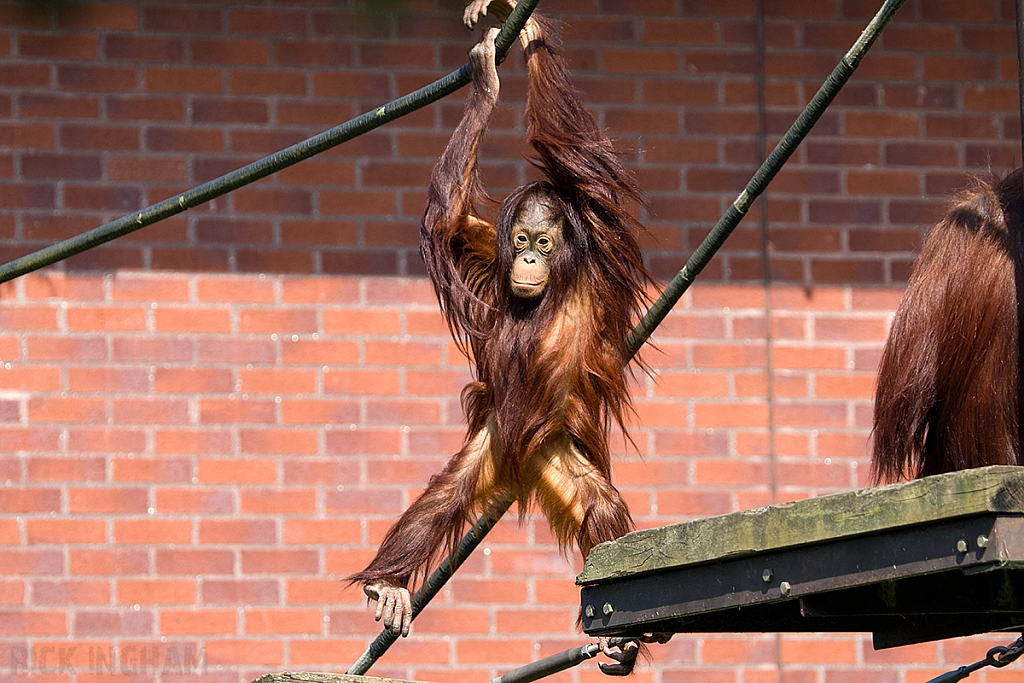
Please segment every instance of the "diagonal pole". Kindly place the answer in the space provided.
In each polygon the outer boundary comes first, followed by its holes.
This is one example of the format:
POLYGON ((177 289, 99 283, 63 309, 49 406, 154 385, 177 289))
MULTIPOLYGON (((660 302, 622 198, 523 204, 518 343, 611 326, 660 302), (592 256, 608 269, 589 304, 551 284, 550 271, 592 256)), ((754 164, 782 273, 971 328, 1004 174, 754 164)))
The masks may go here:
POLYGON ((628 347, 632 356, 636 354, 744 217, 749 209, 788 160, 855 71, 862 59, 905 0, 885 0, 883 5, 853 46, 842 59, 787 132, 760 167, 741 193, 669 284, 628 339, 628 347))
MULTIPOLYGON (((1020 230, 1011 225, 1010 238, 1014 248, 1012 254, 1014 266, 1017 324, 1017 457, 1019 462, 1024 449, 1024 401, 1021 396, 1024 392, 1024 321, 1024 235, 1020 234, 1020 230)), ((1024 165, 1024 0, 1016 0, 1016 17, 1018 72, 1018 81, 1022 137, 1022 165, 1024 165)))
MULTIPOLYGON (((852 75, 865 55, 902 5, 905 0, 885 0, 884 4, 853 46, 842 59, 741 193, 654 304, 626 341, 630 359, 636 354, 747 213, 750 207, 781 169, 852 75)), ((432 574, 414 596, 414 616, 436 595, 451 576, 450 566, 458 567, 479 544, 485 535, 511 505, 510 501, 494 503, 462 540, 456 553, 432 574)), ((363 674, 397 637, 385 630, 347 674, 363 674), (378 641, 391 640, 377 655, 378 641)))
MULTIPOLYGON (((9 281, 116 239, 205 203, 323 152, 434 102, 467 85, 471 80, 470 66, 466 65, 429 85, 363 114, 341 125, 180 194, 66 240, 14 260, 0 267, 0 283, 9 281)), ((539 0, 520 0, 495 42, 497 63, 501 63, 539 0)))

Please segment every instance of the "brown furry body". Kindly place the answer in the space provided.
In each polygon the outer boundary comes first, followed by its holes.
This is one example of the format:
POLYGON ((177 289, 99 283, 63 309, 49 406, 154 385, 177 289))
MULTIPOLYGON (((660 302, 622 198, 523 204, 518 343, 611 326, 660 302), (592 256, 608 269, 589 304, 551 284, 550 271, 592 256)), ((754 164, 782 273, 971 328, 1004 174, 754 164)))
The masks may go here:
POLYGON ((477 68, 465 114, 433 172, 422 228, 422 251, 444 315, 455 339, 475 364, 475 380, 462 391, 469 426, 465 444, 389 531, 369 567, 349 578, 367 584, 380 581, 407 589, 456 545, 466 523, 499 495, 512 495, 523 509, 534 503, 547 517, 564 550, 575 541, 585 556, 594 544, 620 536, 632 528, 625 502, 612 484, 608 438, 612 423, 622 424, 630 403, 625 372, 629 355, 624 343, 642 307, 647 277, 637 239, 640 227, 624 206, 640 202, 640 192, 569 81, 563 60, 547 40, 551 27, 536 15, 527 53, 529 87, 526 111, 528 140, 547 179, 518 188, 502 204, 494 223, 481 216, 477 207, 488 199, 477 177, 476 153, 496 99, 496 72, 490 84, 477 68), (553 255, 548 286, 540 299, 518 299, 509 287, 512 223, 530 202, 541 202, 560 215, 564 245, 553 255))
POLYGON ((1022 464, 1018 430, 1019 390, 1019 317, 1017 293, 1024 262, 1024 179, 1020 170, 1000 181, 981 181, 955 197, 948 214, 930 230, 899 308, 882 357, 875 402, 873 471, 877 480, 890 481, 994 464, 1022 464))

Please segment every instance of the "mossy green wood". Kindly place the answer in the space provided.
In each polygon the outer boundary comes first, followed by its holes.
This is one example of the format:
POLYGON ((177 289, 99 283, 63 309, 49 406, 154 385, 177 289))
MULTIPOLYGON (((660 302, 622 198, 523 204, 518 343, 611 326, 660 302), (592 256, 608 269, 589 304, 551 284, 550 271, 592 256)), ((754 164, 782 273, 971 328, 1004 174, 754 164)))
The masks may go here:
POLYGON ((848 537, 925 524, 936 521, 987 513, 1024 514, 1024 467, 992 466, 928 477, 906 482, 799 501, 635 532, 593 548, 577 581, 580 586, 646 573, 848 537))
POLYGON ((416 683, 397 679, 372 677, 356 675, 315 672, 283 672, 274 674, 268 674, 256 679, 251 683, 416 683))

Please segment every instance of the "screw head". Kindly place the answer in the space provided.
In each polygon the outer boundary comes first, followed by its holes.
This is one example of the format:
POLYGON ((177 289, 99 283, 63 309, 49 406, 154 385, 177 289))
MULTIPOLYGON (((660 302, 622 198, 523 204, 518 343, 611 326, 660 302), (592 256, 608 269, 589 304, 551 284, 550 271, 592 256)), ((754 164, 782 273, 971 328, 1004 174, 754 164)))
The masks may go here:
POLYGON ((783 597, 788 597, 791 593, 792 589, 790 583, 786 581, 782 581, 780 584, 780 591, 783 597))
POLYGON ((602 610, 605 615, 611 615, 614 611, 613 607, 610 603, 606 602, 603 606, 602 610))
POLYGON ((584 608, 584 613, 587 618, 594 618, 596 611, 593 605, 586 605, 585 610, 584 608))
POLYGON ((976 540, 976 543, 979 548, 986 548, 989 542, 989 538, 984 535, 979 535, 976 540))
POLYGON ((773 577, 773 573, 770 568, 766 568, 762 573, 762 580, 767 583, 771 581, 773 577))
POLYGON ((966 553, 968 550, 968 545, 965 539, 961 539, 957 541, 956 548, 957 552, 962 553, 966 553))

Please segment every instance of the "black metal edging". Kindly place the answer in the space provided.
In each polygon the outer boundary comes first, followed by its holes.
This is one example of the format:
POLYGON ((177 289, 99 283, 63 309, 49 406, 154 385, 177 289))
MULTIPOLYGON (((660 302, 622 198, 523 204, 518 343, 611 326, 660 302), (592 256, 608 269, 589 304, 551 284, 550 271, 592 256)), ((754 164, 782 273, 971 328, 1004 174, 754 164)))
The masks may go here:
POLYGON ((628 338, 630 357, 635 355, 737 226, 757 198, 782 168, 848 80, 879 35, 902 5, 905 0, 886 0, 879 11, 811 100, 741 193, 663 292, 628 338))
MULTIPOLYGON (((363 114, 341 125, 168 199, 63 241, 14 260, 0 267, 0 283, 12 280, 20 276, 58 262, 183 212, 287 168, 432 103, 467 85, 471 80, 470 66, 466 65, 429 85, 363 114)), ((497 62, 502 63, 539 0, 520 0, 495 40, 497 62)))

